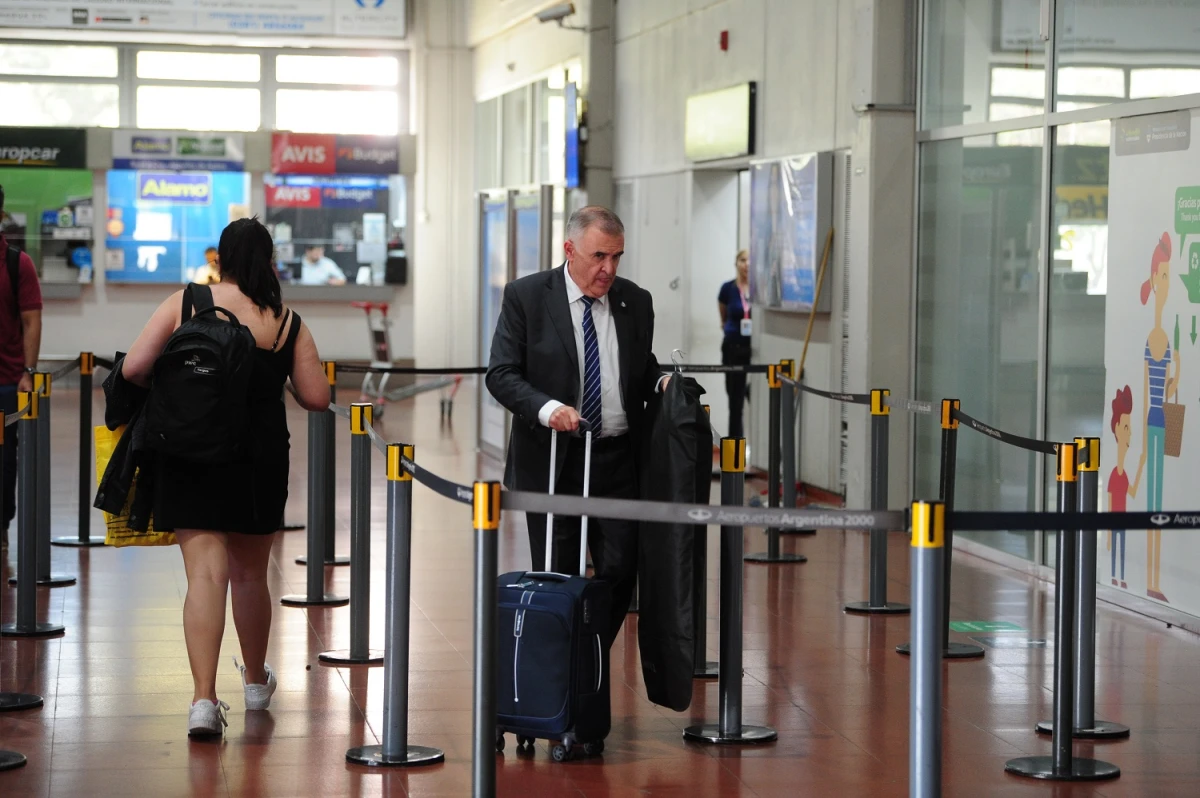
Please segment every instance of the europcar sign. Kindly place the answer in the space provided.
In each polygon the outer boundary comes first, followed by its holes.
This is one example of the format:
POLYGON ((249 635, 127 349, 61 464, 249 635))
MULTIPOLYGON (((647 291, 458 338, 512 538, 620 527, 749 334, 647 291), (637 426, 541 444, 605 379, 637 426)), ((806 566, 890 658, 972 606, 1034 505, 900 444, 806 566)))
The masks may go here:
POLYGON ((86 169, 86 131, 60 128, 0 128, 0 167, 86 169))

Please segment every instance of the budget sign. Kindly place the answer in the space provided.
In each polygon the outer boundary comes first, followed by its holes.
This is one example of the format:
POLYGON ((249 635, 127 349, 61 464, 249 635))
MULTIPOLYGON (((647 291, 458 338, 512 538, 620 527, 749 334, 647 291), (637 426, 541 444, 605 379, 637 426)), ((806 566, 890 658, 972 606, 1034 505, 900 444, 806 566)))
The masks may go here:
POLYGON ((208 173, 166 173, 144 172, 138 174, 137 191, 137 199, 143 201, 158 201, 176 204, 210 204, 212 195, 212 175, 208 173))

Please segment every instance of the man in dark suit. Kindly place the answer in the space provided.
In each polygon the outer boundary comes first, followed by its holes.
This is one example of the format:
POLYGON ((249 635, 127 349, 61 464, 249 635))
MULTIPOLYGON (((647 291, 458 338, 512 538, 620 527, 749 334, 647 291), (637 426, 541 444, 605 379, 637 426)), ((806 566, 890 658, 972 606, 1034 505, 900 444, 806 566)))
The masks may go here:
MULTIPOLYGON (((493 397, 514 414, 504 480, 508 489, 546 492, 548 488, 551 428, 565 434, 579 430, 581 417, 593 427, 590 495, 617 498, 638 498, 638 453, 646 432, 646 399, 667 384, 652 351, 654 316, 651 294, 615 274, 624 251, 624 227, 612 210, 590 205, 573 213, 566 228, 565 266, 519 279, 507 285, 492 344, 486 384, 493 397)), ((614 639, 629 609, 637 577, 637 523, 593 518, 589 524, 589 545, 596 576, 612 585, 613 602, 610 635, 614 639)), ((584 463, 583 438, 560 434, 557 448, 556 493, 581 495, 584 463)), ((562 573, 579 573, 579 518, 556 518, 552 570, 562 573)), ((546 516, 530 513, 527 519, 534 570, 544 569, 546 516)))

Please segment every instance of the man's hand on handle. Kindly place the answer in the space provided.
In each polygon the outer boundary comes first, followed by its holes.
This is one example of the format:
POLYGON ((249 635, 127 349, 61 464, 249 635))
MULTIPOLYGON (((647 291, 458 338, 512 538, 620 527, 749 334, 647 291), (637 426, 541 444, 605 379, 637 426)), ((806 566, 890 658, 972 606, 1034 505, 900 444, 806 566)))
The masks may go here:
POLYGON ((573 432, 579 429, 580 420, 580 416, 576 409, 565 405, 556 409, 551 415, 549 421, 549 427, 560 432, 573 432))
POLYGON ((20 378, 18 384, 18 392, 31 392, 33 389, 33 383, 32 376, 26 372, 20 378))

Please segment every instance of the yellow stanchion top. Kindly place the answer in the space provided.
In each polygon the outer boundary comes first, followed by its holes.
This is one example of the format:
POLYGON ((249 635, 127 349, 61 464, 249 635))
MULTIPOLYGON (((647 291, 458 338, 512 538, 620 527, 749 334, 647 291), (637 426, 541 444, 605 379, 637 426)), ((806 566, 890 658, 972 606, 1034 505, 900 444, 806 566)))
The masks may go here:
POLYGON ((39 405, 38 392, 35 390, 27 392, 18 392, 18 412, 24 412, 29 408, 28 414, 23 417, 22 421, 32 421, 37 419, 38 415, 39 405))
POLYGON ((1074 442, 1077 453, 1078 471, 1094 472, 1099 471, 1100 451, 1100 439, 1096 437, 1076 437, 1074 442))
POLYGON ((367 435, 366 425, 373 422, 373 406, 369 403, 355 403, 350 406, 351 433, 355 435, 367 435))
POLYGON ((886 402, 886 398, 890 396, 890 389, 873 389, 871 392, 871 414, 877 416, 890 415, 890 408, 886 402))
POLYGON ((767 373, 768 387, 773 389, 781 387, 781 382, 779 378, 780 374, 780 366, 777 364, 769 364, 767 373))
POLYGON ((95 363, 95 357, 93 353, 88 352, 80 353, 80 375, 89 376, 94 373, 95 363))
POLYGON ((790 379, 795 379, 795 359, 782 359, 779 364, 784 376, 790 379))
POLYGON ((412 475, 404 469, 401 460, 402 456, 410 461, 414 461, 414 445, 392 443, 387 446, 387 480, 392 481, 412 481, 412 475))
POLYGON ((721 438, 721 471, 731 473, 744 472, 746 467, 746 440, 742 438, 721 438))
POLYGON ((1073 445, 1062 444, 1057 447, 1057 472, 1056 477, 1058 482, 1073 482, 1077 481, 1077 450, 1073 445))
POLYGON ((945 543, 945 504, 940 501, 916 501, 911 504, 912 547, 919 548, 943 548, 945 543))
POLYGON ((34 391, 42 396, 47 397, 51 396, 52 386, 52 375, 48 373, 37 372, 32 375, 34 391))
POLYGON ((473 488, 473 523, 475 529, 492 531, 497 530, 499 526, 501 505, 501 486, 499 482, 475 482, 473 488))
POLYGON ((323 364, 329 385, 333 387, 336 383, 336 362, 332 361, 325 361, 323 364))
POLYGON ((941 407, 941 425, 942 429, 958 429, 959 425, 958 421, 953 415, 953 411, 960 409, 960 400, 954 399, 943 399, 941 407))

